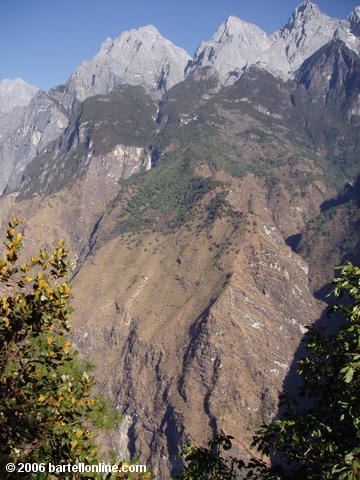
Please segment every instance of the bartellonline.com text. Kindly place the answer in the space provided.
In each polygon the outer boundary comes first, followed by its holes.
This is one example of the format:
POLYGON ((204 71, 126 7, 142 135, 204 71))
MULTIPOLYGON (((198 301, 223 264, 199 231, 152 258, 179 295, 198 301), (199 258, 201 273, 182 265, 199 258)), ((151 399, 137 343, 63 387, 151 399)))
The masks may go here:
POLYGON ((19 464, 8 463, 5 468, 8 473, 16 472, 19 473, 41 473, 45 472, 50 473, 125 473, 146 473, 147 469, 146 465, 130 464, 125 462, 121 464, 109 464, 103 463, 91 464, 91 465, 82 463, 70 464, 71 463, 65 464, 41 463, 17 463, 19 464))

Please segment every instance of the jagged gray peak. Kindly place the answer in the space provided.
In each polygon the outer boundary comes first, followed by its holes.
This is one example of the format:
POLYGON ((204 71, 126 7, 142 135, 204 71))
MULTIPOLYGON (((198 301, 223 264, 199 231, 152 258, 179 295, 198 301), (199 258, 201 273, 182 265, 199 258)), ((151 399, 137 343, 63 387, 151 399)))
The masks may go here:
POLYGON ((283 28, 271 35, 270 40, 272 44, 270 48, 259 60, 263 62, 269 66, 271 71, 280 73, 285 79, 293 77, 295 71, 299 69, 303 62, 326 44, 332 40, 335 32, 340 27, 340 20, 334 19, 321 12, 319 8, 313 3, 308 0, 306 0, 298 6, 286 25, 283 28))
POLYGON ((150 25, 124 32, 116 39, 107 38, 103 43, 98 53, 89 61, 84 61, 73 73, 67 83, 67 91, 73 94, 77 100, 81 101, 90 96, 97 94, 107 94, 115 87, 123 84, 140 85, 149 91, 164 91, 184 79, 184 70, 191 57, 182 49, 174 45, 168 40, 162 37, 154 26, 150 25))
POLYGON ((359 55, 360 51, 360 6, 357 6, 349 15, 347 20, 342 21, 334 36, 335 39, 343 41, 346 45, 349 48, 359 55))
POLYGON ((327 43, 333 39, 334 34, 341 25, 341 21, 323 14, 317 6, 308 0, 306 0, 298 6, 286 25, 281 29, 268 37, 265 32, 255 25, 244 21, 234 16, 229 17, 220 27, 209 42, 201 42, 187 71, 198 66, 212 66, 219 74, 220 80, 224 83, 235 81, 245 68, 255 64, 284 79, 292 78, 304 61, 327 43))
POLYGON ((0 113, 8 113, 16 107, 23 106, 27 105, 37 92, 38 88, 26 82, 20 78, 14 79, 3 79, 0 83, 0 113))
POLYGON ((355 7, 353 11, 349 14, 348 20, 350 25, 351 32, 355 35, 360 37, 360 5, 355 7))
POLYGON ((230 72, 237 72, 247 65, 255 63, 258 59, 260 54, 265 51, 270 47, 270 42, 265 32, 255 25, 247 22, 235 16, 230 16, 219 28, 210 40, 201 42, 194 55, 194 59, 189 65, 187 69, 187 73, 198 66, 212 66, 218 73, 221 81, 226 80, 230 72))

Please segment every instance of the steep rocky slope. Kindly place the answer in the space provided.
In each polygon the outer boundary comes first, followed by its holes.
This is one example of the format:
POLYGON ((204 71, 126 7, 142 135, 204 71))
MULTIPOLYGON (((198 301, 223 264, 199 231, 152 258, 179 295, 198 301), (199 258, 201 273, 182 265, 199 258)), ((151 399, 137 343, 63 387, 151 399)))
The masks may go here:
POLYGON ((73 108, 74 103, 82 101, 88 97, 98 94, 106 94, 116 87, 126 84, 142 86, 149 92, 158 96, 184 79, 185 68, 191 56, 182 49, 174 45, 162 36, 154 26, 150 25, 124 32, 116 39, 106 38, 99 51, 92 60, 84 62, 76 68, 66 84, 61 102, 68 110, 73 108))
MULTIPOLYGON (((95 250, 87 259, 74 280, 74 300, 77 330, 75 341, 82 351, 90 354, 101 367, 100 386, 124 414, 126 421, 118 428, 130 438, 126 445, 117 444, 120 435, 114 435, 112 444, 153 465, 157 478, 167 478, 169 471, 175 472, 179 466, 178 446, 190 438, 202 442, 221 428, 237 437, 236 453, 247 455, 250 438, 259 421, 271 418, 277 410, 277 396, 303 332, 303 327, 317 317, 320 310, 314 302, 308 289, 307 265, 286 246, 267 209, 263 186, 253 177, 247 177, 241 182, 233 182, 229 201, 236 212, 247 212, 251 196, 253 213, 245 215, 237 222, 226 216, 219 218, 196 236, 197 218, 167 236, 160 232, 120 234, 95 250)), ((113 212, 101 221, 97 234, 97 241, 118 222, 113 212)))
MULTIPOLYGON (((83 100, 97 94, 107 94, 112 90, 125 84, 140 86, 157 98, 175 84, 183 80, 185 67, 191 58, 186 52, 161 36, 155 27, 151 25, 122 33, 120 37, 113 40, 109 38, 103 43, 99 51, 91 61, 85 61, 76 68, 65 85, 55 87, 47 93, 40 91, 24 109, 0 115, 0 166, 3 173, 0 180, 0 192, 6 188, 13 190, 19 183, 24 169, 35 156, 45 153, 45 146, 60 136, 68 125, 68 117, 74 113, 83 100)), ((3 90, 7 85, 5 93, 8 102, 13 103, 13 96, 9 90, 8 83, 3 81, 3 90)), ((20 99, 17 104, 26 105, 20 99)), ((0 112, 1 104, 5 105, 0 96, 0 112)))
MULTIPOLYGON (((97 94, 107 94, 113 89, 126 84, 141 86, 155 98, 159 100, 173 86, 183 80, 186 75, 203 75, 204 69, 210 71, 207 76, 216 77, 219 86, 234 83, 250 66, 256 64, 275 75, 284 79, 293 78, 296 71, 306 59, 334 38, 343 41, 354 53, 359 53, 358 23, 358 9, 354 9, 346 22, 327 17, 311 1, 305 0, 296 10, 286 25, 269 37, 258 27, 233 16, 229 17, 220 27, 209 42, 202 42, 197 50, 193 59, 183 50, 162 37, 152 25, 124 32, 118 38, 105 40, 97 54, 89 61, 85 61, 76 68, 65 85, 55 87, 47 93, 41 92, 22 111, 14 111, 0 116, 0 165, 4 173, 0 183, 0 190, 13 189, 19 184, 23 170, 35 156, 41 154, 48 143, 61 135, 68 124, 68 117, 72 116, 83 100, 97 94)), ((14 96, 7 94, 7 99, 14 96)))
POLYGON ((90 176, 95 176, 99 174, 99 170, 103 170, 105 175, 112 177, 114 181, 125 178, 142 169, 150 169, 152 165, 152 159, 153 153, 151 145, 152 135, 156 128, 156 119, 157 106, 141 87, 126 86, 115 90, 108 96, 96 96, 88 99, 76 110, 64 134, 51 144, 27 166, 24 172, 24 178, 17 190, 20 198, 28 197, 36 193, 44 195, 70 185, 75 180, 85 175, 90 176))
POLYGON ((303 62, 331 40, 332 40, 335 32, 340 27, 340 21, 329 17, 321 12, 317 6, 308 0, 306 0, 298 6, 286 25, 281 29, 273 34, 270 38, 272 44, 268 52, 266 52, 260 60, 281 73, 284 78, 292 77, 296 71, 301 66, 303 62))
POLYGON ((32 98, 29 104, 24 107, 16 109, 9 113, 0 116, 0 127, 1 131, 0 144, 0 165, 2 173, 0 180, 0 190, 1 192, 9 186, 11 187, 17 185, 22 177, 24 169, 34 157, 44 151, 49 142, 58 137, 64 130, 68 122, 68 118, 66 113, 60 105, 47 93, 40 91, 32 98))
MULTIPOLYGON (((244 68, 259 63, 263 68, 284 79, 293 78, 296 71, 306 59, 334 38, 335 32, 340 30, 349 43, 353 46, 352 33, 350 29, 350 22, 341 23, 338 19, 333 19, 322 13, 318 7, 308 0, 306 0, 298 6, 286 25, 281 29, 268 37, 265 32, 256 26, 233 16, 229 17, 219 28, 210 41, 202 42, 195 53, 194 59, 188 66, 187 71, 198 66, 211 66, 217 72, 222 83, 231 83, 241 76, 244 68)), ((352 26, 356 24, 355 12, 351 17, 352 26)), ((353 27, 354 32, 357 27, 353 27)), ((337 36, 341 36, 338 31, 337 36)))
POLYGON ((261 54, 269 48, 271 44, 265 32, 255 25, 242 20, 234 16, 230 16, 226 20, 219 28, 210 41, 205 41, 201 42, 195 53, 194 58, 189 64, 187 68, 187 72, 199 66, 203 67, 210 66, 217 71, 222 82, 226 80, 228 76, 236 76, 236 73, 241 71, 246 65, 255 63, 261 54))
POLYGON ((34 86, 29 84, 19 77, 15 79, 5 79, 0 82, 0 113, 8 113, 14 109, 15 107, 19 107, 27 105, 37 92, 38 88, 34 86))
POLYGON ((44 242, 43 225, 47 225, 46 243, 61 235, 67 240, 77 264, 74 269, 74 343, 94 360, 99 387, 123 414, 123 422, 106 442, 126 456, 137 457, 151 465, 160 480, 179 469, 178 449, 189 437, 201 443, 221 428, 235 436, 235 454, 248 455, 249 440, 256 426, 276 413, 278 395, 306 326, 318 317, 322 306, 315 302, 308 287, 308 265, 285 244, 285 238, 304 229, 307 218, 315 215, 324 199, 335 192, 317 155, 319 149, 329 162, 323 145, 312 143, 303 122, 304 114, 293 101, 297 86, 284 84, 264 70, 250 69, 236 84, 220 91, 217 81, 206 69, 192 74, 166 94, 158 112, 154 100, 138 87, 127 87, 85 100, 73 115, 65 133, 27 167, 21 187, 1 200, 2 219, 14 212, 28 218, 26 233, 28 247, 44 242))
POLYGON ((327 201, 322 204, 320 213, 308 221, 305 226, 295 238, 294 248, 311 266, 311 287, 317 296, 325 300, 328 292, 327 283, 328 278, 332 277, 336 266, 345 264, 348 260, 358 265, 360 261, 359 250, 360 205, 359 184, 359 179, 354 185, 348 184, 338 196, 327 201))
MULTIPOLYGON (((160 101, 143 84, 116 86, 99 74, 92 87, 88 76, 105 62, 106 52, 114 59, 122 50, 109 40, 94 61, 80 68, 82 84, 74 73, 74 92, 69 85, 36 95, 30 108, 19 109, 19 118, 7 122, 6 135, 27 140, 26 163, 10 164, 15 173, 0 201, 0 230, 6 229, 6 220, 13 213, 26 218, 25 243, 28 250, 64 237, 73 255, 74 345, 95 361, 98 386, 123 414, 123 421, 103 442, 125 457, 138 458, 152 466, 157 478, 163 480, 180 469, 179 447, 190 438, 201 444, 221 429, 235 436, 234 453, 246 456, 252 434, 261 421, 271 419, 277 412, 279 395, 306 326, 318 318, 324 306, 311 295, 331 274, 334 260, 356 252, 358 228, 359 124, 359 57, 342 40, 332 38, 336 22, 326 20, 309 1, 299 7, 280 38, 292 48, 293 32, 307 30, 296 55, 310 55, 305 37, 314 34, 315 21, 329 23, 318 38, 320 47, 286 83, 262 64, 241 69, 238 57, 228 56, 241 70, 240 78, 223 88, 221 73, 198 56, 198 66, 189 69, 185 79, 164 90, 160 101)), ((217 40, 205 53, 220 65, 226 51, 256 36, 259 52, 268 41, 258 29, 232 17, 219 30, 217 40), (244 35, 237 37, 239 25, 244 35)), ((135 41, 141 35, 159 35, 153 30, 126 33, 135 41)), ((348 21, 355 36, 357 9, 348 21)), ((153 43, 154 49, 163 46, 162 39, 153 43)), ((144 73, 144 83, 155 80, 144 73)), ((245 49, 238 51, 244 63, 245 49)))

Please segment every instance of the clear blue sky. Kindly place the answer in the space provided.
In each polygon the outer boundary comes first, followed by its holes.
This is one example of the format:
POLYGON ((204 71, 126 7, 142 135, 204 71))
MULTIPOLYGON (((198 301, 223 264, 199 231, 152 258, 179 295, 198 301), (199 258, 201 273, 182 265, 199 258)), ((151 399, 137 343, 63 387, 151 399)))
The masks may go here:
MULTIPOLYGON (((114 38, 125 30, 151 23, 157 27, 161 34, 193 55, 199 42, 210 38, 225 18, 232 14, 254 23, 270 33, 284 25, 299 2, 295 0, 121 0, 0 0, 0 79, 20 77, 41 88, 46 89, 66 81, 72 71, 82 60, 91 58, 97 51, 102 41, 108 36, 114 38)), ((360 0, 319 0, 316 2, 323 12, 338 18, 345 18, 360 0)))

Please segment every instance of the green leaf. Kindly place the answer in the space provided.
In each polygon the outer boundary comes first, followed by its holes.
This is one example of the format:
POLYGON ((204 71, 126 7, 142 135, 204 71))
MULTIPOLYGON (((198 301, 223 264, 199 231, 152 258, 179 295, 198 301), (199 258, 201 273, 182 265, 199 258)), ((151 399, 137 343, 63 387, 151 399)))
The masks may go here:
POLYGON ((353 378, 354 372, 353 368, 350 366, 347 370, 345 377, 345 381, 346 383, 350 383, 351 382, 353 378))

